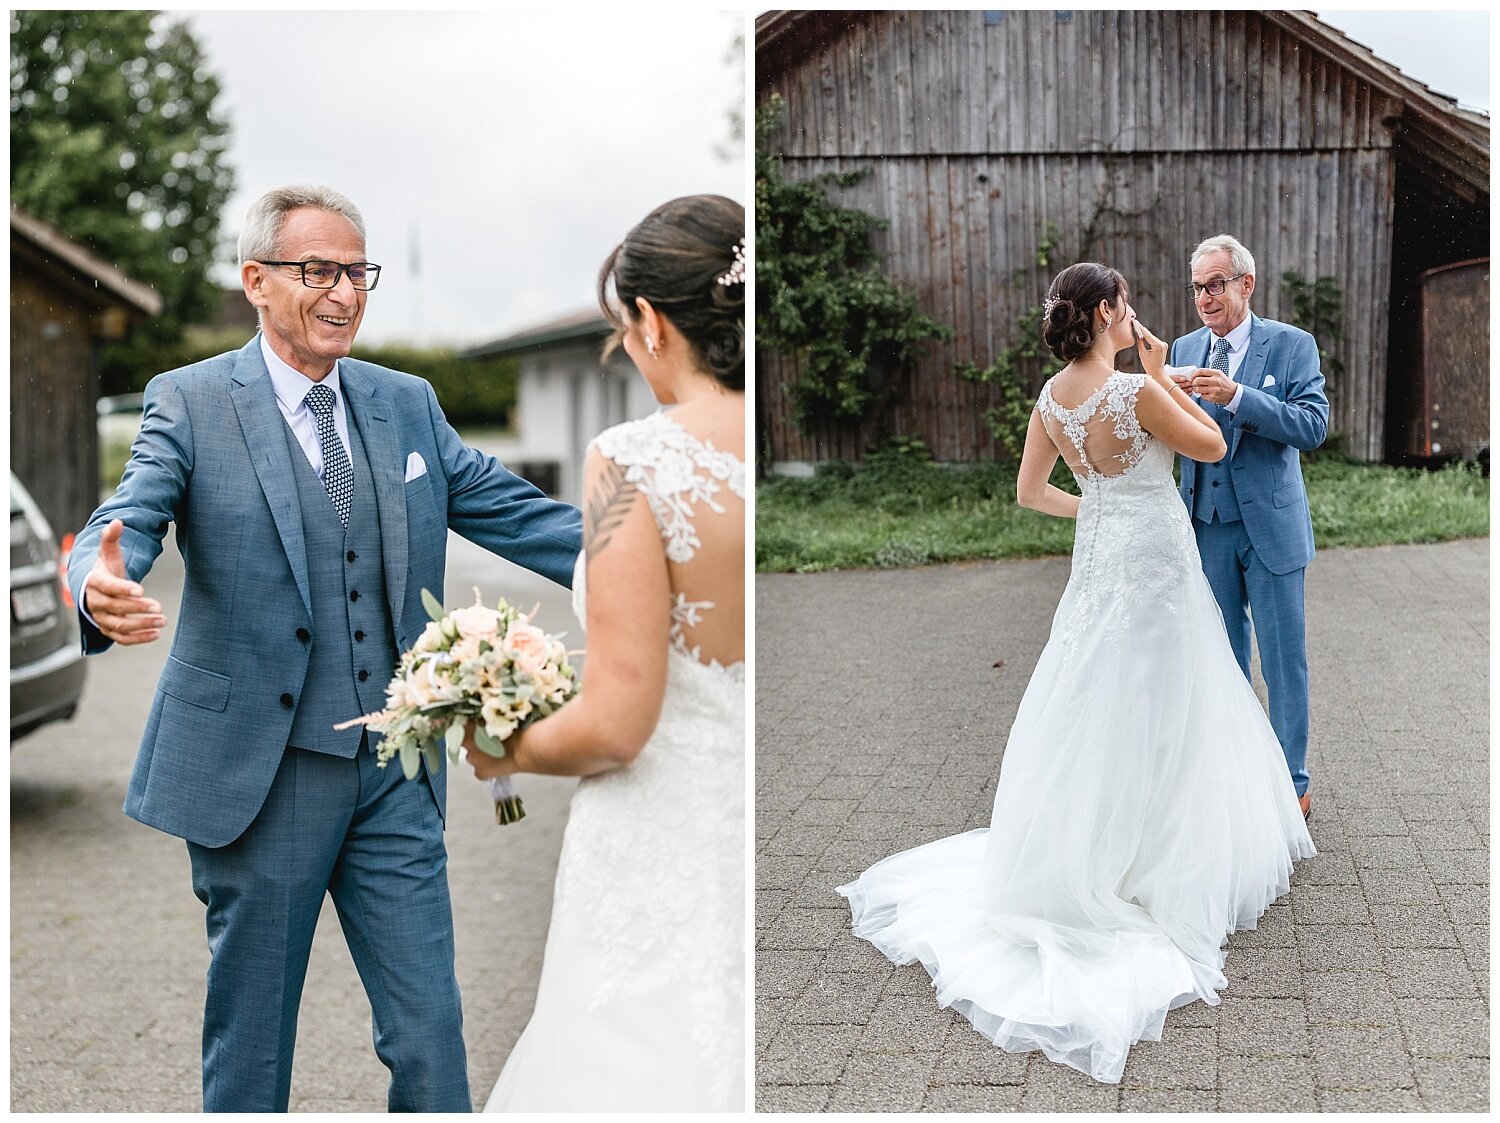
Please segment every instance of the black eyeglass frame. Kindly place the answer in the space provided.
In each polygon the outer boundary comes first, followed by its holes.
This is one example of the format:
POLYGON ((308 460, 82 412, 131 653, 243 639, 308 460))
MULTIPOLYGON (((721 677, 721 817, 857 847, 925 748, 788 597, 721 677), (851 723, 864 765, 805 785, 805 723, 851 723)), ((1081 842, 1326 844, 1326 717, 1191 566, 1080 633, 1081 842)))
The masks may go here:
POLYGON ((336 288, 343 277, 348 275, 354 290, 364 292, 373 291, 377 286, 382 267, 376 263, 366 262, 341 263, 325 259, 312 259, 305 261, 276 261, 257 259, 251 259, 260 264, 271 266, 294 266, 299 268, 299 275, 304 286, 318 290, 324 290, 336 288), (310 265, 334 265, 337 269, 332 283, 327 285, 314 285, 307 280, 306 267, 310 265), (368 270, 374 270, 369 284, 363 287, 355 284, 353 276, 347 271, 356 267, 363 267, 368 270))
POLYGON ((1251 275, 1245 272, 1231 277, 1212 280, 1201 285, 1191 281, 1185 288, 1191 299, 1196 300, 1206 290, 1210 296, 1219 296, 1223 294, 1225 286, 1230 282, 1251 275), (1219 291, 1215 292, 1210 288, 1214 285, 1220 285, 1219 291))

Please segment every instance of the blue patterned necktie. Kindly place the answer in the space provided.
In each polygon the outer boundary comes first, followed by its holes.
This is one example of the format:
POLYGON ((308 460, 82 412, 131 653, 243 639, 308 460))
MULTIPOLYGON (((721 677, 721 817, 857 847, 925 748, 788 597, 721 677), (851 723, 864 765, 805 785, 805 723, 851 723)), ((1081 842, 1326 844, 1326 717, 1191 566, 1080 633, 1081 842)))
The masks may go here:
POLYGON ((1230 347, 1227 338, 1220 338, 1215 341, 1211 361, 1211 367, 1220 371, 1228 377, 1230 369, 1228 356, 1230 347))
POLYGON ((316 384, 307 393, 304 399, 315 415, 317 432, 324 465, 323 484, 338 514, 342 525, 347 528, 352 497, 353 485, 352 467, 345 448, 337 433, 334 420, 335 394, 326 385, 316 384))

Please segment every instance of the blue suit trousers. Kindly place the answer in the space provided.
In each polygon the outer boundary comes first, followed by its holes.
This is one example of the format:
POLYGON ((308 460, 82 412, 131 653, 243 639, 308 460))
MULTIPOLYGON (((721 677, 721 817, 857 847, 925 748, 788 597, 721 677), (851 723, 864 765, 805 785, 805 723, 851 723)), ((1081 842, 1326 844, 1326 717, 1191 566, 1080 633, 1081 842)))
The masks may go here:
POLYGON ((1247 681, 1251 676, 1250 630, 1252 622, 1268 696, 1270 722, 1280 742, 1299 798, 1310 787, 1306 764, 1309 729, 1308 677, 1304 612, 1304 567, 1275 575, 1258 559, 1243 521, 1207 521, 1192 519, 1203 568, 1222 613, 1231 646, 1247 681))
POLYGON ((389 1111, 471 1111, 441 818, 425 783, 404 781, 400 767, 379 768, 368 746, 351 759, 287 747, 264 805, 245 832, 227 846, 211 848, 188 842, 195 893, 206 906, 210 957, 203 1041, 204 1110, 209 1111, 287 1111, 298 1011, 314 932, 325 894, 332 896, 348 945, 371 1004, 375 1052, 390 1071, 389 1111))

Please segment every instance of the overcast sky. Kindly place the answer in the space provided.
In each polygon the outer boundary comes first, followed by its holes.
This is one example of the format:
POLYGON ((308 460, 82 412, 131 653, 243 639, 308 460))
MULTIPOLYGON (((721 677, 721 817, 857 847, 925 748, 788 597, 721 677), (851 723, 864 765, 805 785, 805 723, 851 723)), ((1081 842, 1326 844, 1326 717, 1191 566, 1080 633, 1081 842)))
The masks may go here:
POLYGON ((1470 108, 1490 110, 1490 18, 1486 10, 1387 11, 1318 9, 1317 16, 1436 91, 1454 98, 1470 108))
MULTIPOLYGON (((609 250, 654 206, 680 195, 716 192, 746 203, 744 157, 726 162, 714 150, 730 146, 729 110, 742 107, 743 69, 726 58, 743 18, 736 13, 680 11, 654 19, 629 6, 548 14, 507 12, 184 12, 223 85, 221 104, 232 124, 230 159, 238 184, 224 211, 221 232, 236 237, 250 201, 275 185, 301 181, 325 183, 349 195, 365 214, 369 258, 385 267, 361 329, 361 340, 467 345, 593 306, 596 271, 609 250), (420 266, 414 274, 409 248, 416 231, 420 266)), ((227 264, 218 275, 228 285, 238 281, 227 264)))

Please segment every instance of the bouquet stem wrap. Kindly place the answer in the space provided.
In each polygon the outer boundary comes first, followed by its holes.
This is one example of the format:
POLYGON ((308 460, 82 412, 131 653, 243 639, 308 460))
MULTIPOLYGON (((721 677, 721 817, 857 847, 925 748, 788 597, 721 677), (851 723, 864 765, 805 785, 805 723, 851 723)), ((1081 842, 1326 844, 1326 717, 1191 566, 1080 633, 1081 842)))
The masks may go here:
POLYGON ((508 776, 490 780, 488 786, 495 805, 496 820, 498 825, 508 825, 525 817, 525 811, 512 777, 508 776))

